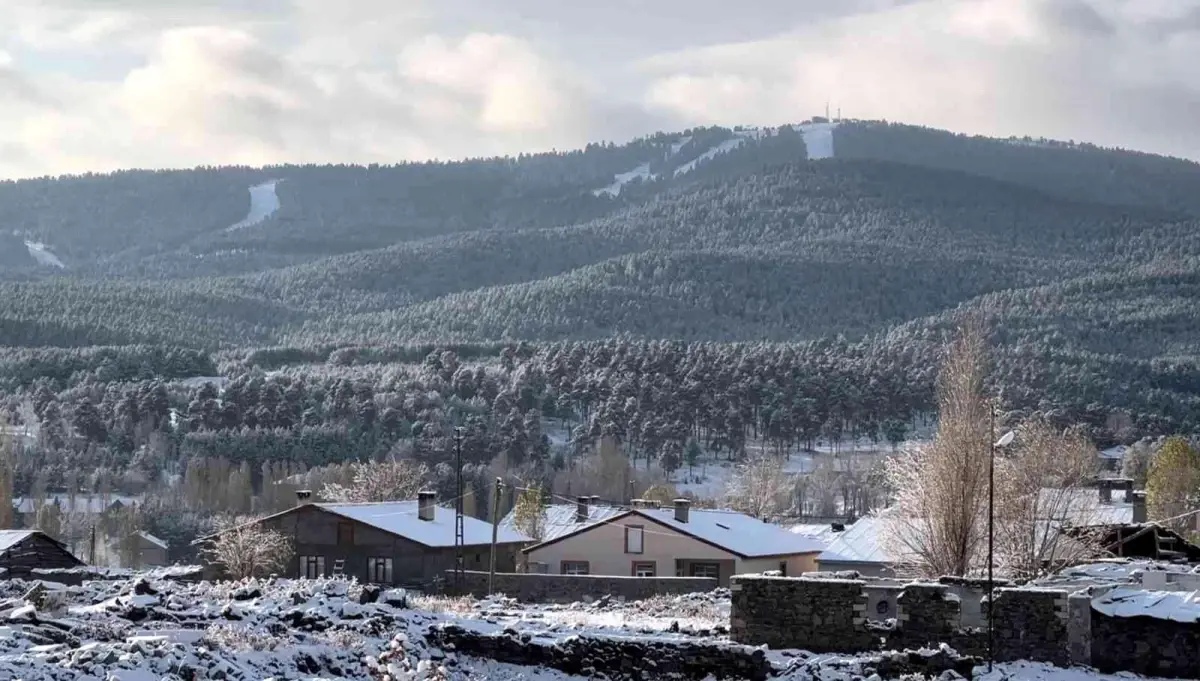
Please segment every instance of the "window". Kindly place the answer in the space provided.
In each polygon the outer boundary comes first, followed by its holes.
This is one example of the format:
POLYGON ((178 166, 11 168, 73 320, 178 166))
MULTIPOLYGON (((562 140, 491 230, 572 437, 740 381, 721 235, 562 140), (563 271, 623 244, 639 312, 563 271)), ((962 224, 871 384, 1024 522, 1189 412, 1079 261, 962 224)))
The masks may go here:
POLYGON ((561 565, 561 574, 566 575, 589 575, 589 563, 586 561, 563 561, 561 565))
POLYGON ((338 522, 338 530, 337 541, 339 545, 352 545, 354 542, 354 527, 352 523, 346 522, 338 522))
POLYGON ((696 577, 719 578, 719 565, 716 563, 691 563, 690 568, 690 577, 696 577))
POLYGON ((302 578, 311 579, 317 579, 325 576, 325 560, 324 556, 299 556, 299 573, 302 578))
POLYGON ((632 565, 632 575, 636 577, 656 577, 656 563, 652 562, 643 562, 635 561, 632 565))
POLYGON ((367 559, 367 581, 375 583, 382 583, 389 584, 393 582, 393 558, 388 558, 373 557, 367 559))
POLYGON ((881 615, 887 614, 890 609, 890 603, 886 600, 880 600, 876 606, 876 612, 881 615))
POLYGON ((625 526, 625 552, 628 554, 639 554, 643 553, 644 546, 644 526, 636 525, 625 526))

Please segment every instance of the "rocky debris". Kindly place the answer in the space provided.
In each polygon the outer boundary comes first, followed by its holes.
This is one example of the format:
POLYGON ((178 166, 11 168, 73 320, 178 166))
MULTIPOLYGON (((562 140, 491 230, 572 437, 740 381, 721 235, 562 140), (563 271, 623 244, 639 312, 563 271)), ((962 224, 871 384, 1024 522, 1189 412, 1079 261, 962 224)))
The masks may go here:
POLYGON ((430 644, 443 650, 517 665, 546 667, 569 674, 636 681, 659 678, 764 680, 773 675, 773 668, 762 649, 727 644, 623 639, 583 636, 572 636, 548 642, 536 639, 533 633, 507 629, 499 633, 482 633, 454 624, 433 626, 426 637, 430 644))
POLYGON ((941 681, 953 681, 957 679, 972 679, 975 668, 983 663, 980 658, 961 655, 943 644, 938 648, 883 653, 866 657, 832 658, 801 657, 793 659, 787 666, 777 672, 777 677, 791 681, 815 681, 832 678, 883 679, 937 679, 941 681))

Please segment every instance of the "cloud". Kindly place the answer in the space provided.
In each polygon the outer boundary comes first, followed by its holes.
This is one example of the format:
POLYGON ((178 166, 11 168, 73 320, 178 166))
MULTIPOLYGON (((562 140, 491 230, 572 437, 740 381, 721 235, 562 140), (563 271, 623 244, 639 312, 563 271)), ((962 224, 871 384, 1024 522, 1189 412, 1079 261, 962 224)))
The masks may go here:
POLYGON ((1081 139, 1200 158, 1200 77, 1192 65, 1200 58, 1200 0, 761 0, 734 8, 723 0, 614 0, 606 5, 482 0, 13 0, 0 17, 0 93, 7 105, 0 112, 0 174, 17 175, 137 166, 293 162, 373 162, 489 155, 562 148, 703 124, 777 124, 823 112, 827 100, 851 117, 897 120, 988 134, 1026 134, 1081 139))

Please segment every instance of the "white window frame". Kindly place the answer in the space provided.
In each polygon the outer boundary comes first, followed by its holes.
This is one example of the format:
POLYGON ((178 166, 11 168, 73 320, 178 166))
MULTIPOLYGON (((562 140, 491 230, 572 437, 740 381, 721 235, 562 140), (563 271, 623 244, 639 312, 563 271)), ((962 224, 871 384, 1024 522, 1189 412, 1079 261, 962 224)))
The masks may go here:
POLYGON ((628 554, 640 555, 644 553, 645 533, 645 529, 643 525, 625 525, 625 553, 628 554))
POLYGON ((590 574, 590 563, 587 561, 562 561, 561 568, 561 574, 566 575, 585 576, 590 574))
POLYGON ((394 582, 394 560, 390 557, 369 557, 367 560, 367 581, 370 583, 390 584, 394 582))
POLYGON ((657 566, 655 562, 651 561, 635 561, 633 567, 633 576, 645 578, 657 576, 657 566))
POLYGON ((709 562, 692 562, 689 567, 689 572, 691 577, 707 578, 719 578, 720 568, 719 563, 709 562), (712 568, 710 575, 708 568, 712 568), (699 571, 698 568, 705 568, 699 571))

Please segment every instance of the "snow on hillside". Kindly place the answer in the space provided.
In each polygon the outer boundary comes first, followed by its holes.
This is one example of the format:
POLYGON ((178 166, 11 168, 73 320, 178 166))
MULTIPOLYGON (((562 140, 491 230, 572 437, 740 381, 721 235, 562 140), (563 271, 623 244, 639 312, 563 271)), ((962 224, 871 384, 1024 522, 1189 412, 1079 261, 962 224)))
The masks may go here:
POLYGON ((650 172, 650 163, 644 163, 633 169, 627 172, 616 175, 613 183, 606 187, 592 191, 594 196, 599 196, 606 194, 614 197, 618 196, 625 185, 637 179, 644 181, 649 181, 655 179, 650 172))
POLYGON ((33 257, 40 265, 56 267, 60 269, 65 269, 65 265, 60 259, 47 249, 47 247, 42 243, 25 240, 25 244, 31 257, 33 257))
POLYGON ((674 172, 675 177, 685 174, 693 170, 697 165, 711 159, 720 154, 726 153, 740 147, 750 135, 740 133, 733 137, 707 150, 697 158, 676 168, 674 172))
POLYGON ((245 228, 259 223, 268 218, 280 208, 280 202, 276 190, 279 180, 273 180, 249 188, 251 203, 248 214, 243 220, 228 227, 225 231, 229 232, 245 228))
POLYGON ((802 133, 807 150, 809 160, 820 160, 834 157, 833 130, 838 124, 831 122, 822 123, 807 123, 795 127, 802 133))

